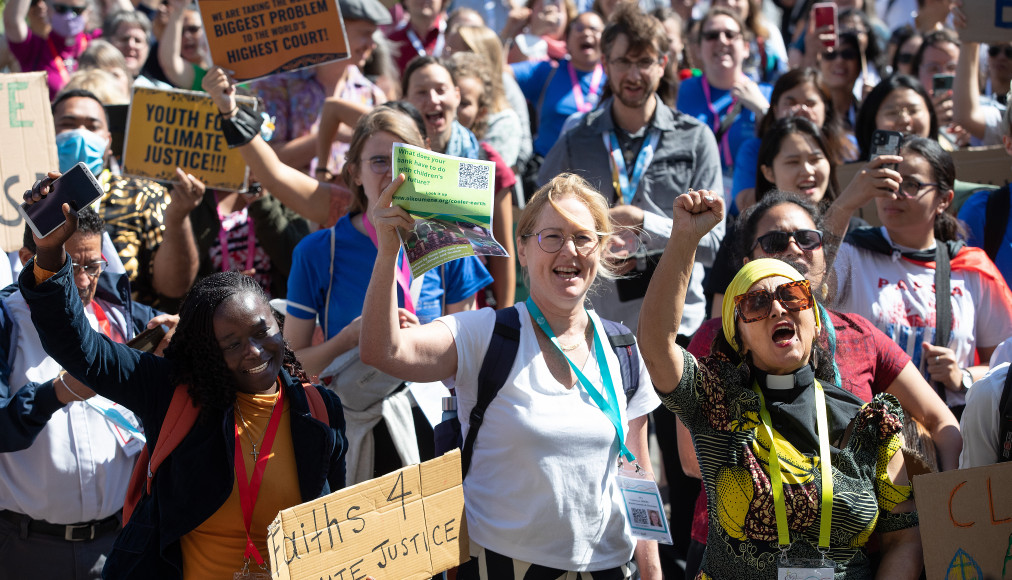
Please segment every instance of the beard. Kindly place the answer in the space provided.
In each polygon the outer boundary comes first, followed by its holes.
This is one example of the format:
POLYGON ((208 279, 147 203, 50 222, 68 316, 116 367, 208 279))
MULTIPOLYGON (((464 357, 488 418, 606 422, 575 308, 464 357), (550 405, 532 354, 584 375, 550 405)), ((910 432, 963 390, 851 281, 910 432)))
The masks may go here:
POLYGON ((630 97, 622 90, 622 86, 616 87, 611 87, 612 91, 618 101, 624 106, 628 108, 642 108, 648 103, 650 98, 656 90, 656 85, 651 86, 644 83, 643 90, 638 97, 634 98, 630 97))

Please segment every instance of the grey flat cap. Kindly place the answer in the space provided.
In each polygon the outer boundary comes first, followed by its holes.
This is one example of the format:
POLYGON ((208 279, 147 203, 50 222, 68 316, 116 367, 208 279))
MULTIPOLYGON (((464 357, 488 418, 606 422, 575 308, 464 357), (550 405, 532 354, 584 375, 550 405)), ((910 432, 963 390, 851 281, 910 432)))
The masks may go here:
POLYGON ((370 21, 378 25, 387 25, 391 23, 392 19, 389 10, 382 5, 378 0, 339 0, 339 7, 343 18, 347 20, 365 20, 370 21))

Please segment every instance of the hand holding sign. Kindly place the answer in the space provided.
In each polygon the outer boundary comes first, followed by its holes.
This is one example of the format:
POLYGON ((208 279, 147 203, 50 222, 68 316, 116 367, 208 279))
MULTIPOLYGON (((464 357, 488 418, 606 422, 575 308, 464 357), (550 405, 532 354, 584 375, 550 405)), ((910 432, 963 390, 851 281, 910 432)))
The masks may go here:
POLYGON ((236 90, 234 84, 226 72, 221 67, 215 66, 207 72, 202 82, 202 88, 209 95, 216 105, 221 113, 228 114, 236 108, 236 102, 235 98, 236 90))
POLYGON ((400 239, 397 232, 398 228, 412 229, 414 221, 403 208, 392 204, 393 197, 405 180, 405 175, 401 172, 383 191, 370 212, 370 219, 376 229, 377 237, 376 243, 380 254, 390 253, 396 255, 400 248, 400 239))

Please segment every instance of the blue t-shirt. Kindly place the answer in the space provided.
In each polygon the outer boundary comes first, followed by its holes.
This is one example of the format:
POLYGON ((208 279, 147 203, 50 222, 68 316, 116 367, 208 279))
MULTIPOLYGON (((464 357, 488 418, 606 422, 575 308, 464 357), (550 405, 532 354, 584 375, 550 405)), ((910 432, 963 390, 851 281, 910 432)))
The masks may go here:
MULTIPOLYGON (((745 142, 755 137, 756 125, 756 118, 753 112, 744 107, 723 137, 718 143, 723 173, 729 175, 738 168, 734 162, 738 151, 745 142)), ((692 77, 683 81, 679 89, 676 109, 698 119, 715 131, 719 126, 719 119, 715 119, 703 90, 702 77, 692 77)), ((710 86, 710 93, 714 107, 721 116, 732 107, 733 100, 729 90, 724 90, 710 86)), ((770 98, 773 88, 760 82, 759 87, 766 100, 770 98)), ((756 171, 753 163, 752 172, 756 171)), ((753 186, 755 177, 753 173, 753 186)))
MULTIPOLYGON (((335 335, 361 313, 377 252, 376 247, 368 237, 354 228, 349 215, 345 215, 333 227, 336 236, 333 269, 333 282, 328 311, 327 306, 327 292, 330 285, 330 269, 327 261, 330 255, 331 229, 320 230, 304 238, 294 249, 292 266, 288 281, 288 314, 301 319, 313 319, 320 313, 327 340, 335 335), (327 309, 327 317, 322 314, 327 309)), ((450 261, 441 268, 435 268, 425 274, 420 297, 416 306, 416 314, 423 325, 441 316, 443 304, 453 304, 464 300, 492 282, 492 277, 476 257, 469 257, 450 261), (445 273, 445 281, 440 273, 445 273)), ((398 304, 403 307, 402 291, 398 287, 398 304)))
MULTIPOLYGON (((515 63, 511 65, 517 82, 527 100, 536 107, 545 95, 538 114, 537 136, 534 141, 534 152, 545 157, 558 139, 567 118, 578 111, 570 73, 571 65, 568 60, 557 63, 549 61, 515 63)), ((607 76, 602 74, 596 87, 591 86, 595 71, 584 72, 574 69, 585 101, 596 106, 607 83, 607 76)))
POLYGON ((758 137, 754 137, 741 144, 735 157, 732 192, 732 199, 740 193, 744 189, 755 188, 757 180, 758 167, 757 169, 758 155, 761 141, 758 137))
MULTIPOLYGON (((961 207, 958 213, 958 219, 966 223, 969 229, 967 243, 972 247, 984 248, 985 222, 987 205, 991 195, 1009 195, 1007 186, 990 192, 980 192, 970 196, 961 207)), ((1012 228, 1007 227, 994 260, 995 264, 1008 284, 1012 278, 1012 228)), ((1012 208, 1010 208, 1010 218, 1007 223, 1012 227, 1012 208)))

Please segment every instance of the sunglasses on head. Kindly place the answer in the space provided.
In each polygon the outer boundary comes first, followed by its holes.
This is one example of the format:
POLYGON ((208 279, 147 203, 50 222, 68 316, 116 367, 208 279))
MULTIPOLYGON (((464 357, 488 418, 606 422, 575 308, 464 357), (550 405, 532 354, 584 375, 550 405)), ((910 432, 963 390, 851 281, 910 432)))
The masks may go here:
POLYGON ((858 51, 852 48, 849 48, 838 51, 828 51, 822 53, 822 59, 829 61, 834 61, 839 57, 845 60, 857 61, 860 55, 858 51))
POLYGON ((785 310, 792 312, 798 312, 812 308, 814 303, 808 279, 780 284, 772 292, 766 289, 762 289, 736 296, 735 301, 735 308, 737 316, 745 323, 751 323, 768 318, 771 313, 773 302, 778 300, 785 310))
POLYGON ((988 54, 991 58, 995 58, 999 56, 1002 52, 1006 58, 1012 59, 1012 46, 1008 45, 1000 46, 989 46, 988 50, 988 54))
POLYGON ((761 246, 763 250, 766 254, 778 254, 784 252, 788 247, 791 240, 793 239, 800 249, 808 251, 817 249, 822 246, 822 234, 819 230, 801 229, 793 232, 773 231, 758 237, 749 251, 750 254, 757 246, 761 246))
POLYGON ((57 3, 53 3, 52 7, 55 12, 62 15, 72 11, 75 16, 80 16, 87 8, 87 6, 73 6, 57 3))

